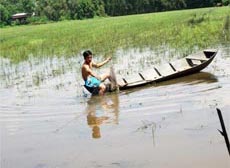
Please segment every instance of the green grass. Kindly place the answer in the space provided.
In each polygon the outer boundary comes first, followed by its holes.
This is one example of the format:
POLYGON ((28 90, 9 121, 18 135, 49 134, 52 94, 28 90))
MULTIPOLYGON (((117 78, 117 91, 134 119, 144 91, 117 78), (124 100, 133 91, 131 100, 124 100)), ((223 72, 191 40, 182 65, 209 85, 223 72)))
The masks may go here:
POLYGON ((25 60, 30 56, 38 57, 61 56, 71 57, 71 56, 80 54, 84 49, 90 49, 97 54, 101 54, 112 53, 119 49, 138 48, 144 48, 146 47, 154 50, 155 48, 165 46, 182 51, 185 53, 198 49, 215 46, 216 44, 225 43, 229 43, 230 28, 229 23, 230 7, 222 7, 220 8, 207 8, 190 10, 186 10, 166 12, 117 17, 101 18, 79 21, 66 21, 40 25, 30 25, 4 28, 0 29, 0 56, 7 58, 16 63, 25 60))

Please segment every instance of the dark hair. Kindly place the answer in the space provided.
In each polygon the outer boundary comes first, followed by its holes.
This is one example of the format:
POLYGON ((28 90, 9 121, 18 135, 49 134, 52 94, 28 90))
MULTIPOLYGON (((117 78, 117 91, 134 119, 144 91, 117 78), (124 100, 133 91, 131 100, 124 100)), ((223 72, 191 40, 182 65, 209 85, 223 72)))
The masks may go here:
POLYGON ((87 56, 92 55, 92 52, 90 50, 87 50, 83 52, 84 60, 87 56))

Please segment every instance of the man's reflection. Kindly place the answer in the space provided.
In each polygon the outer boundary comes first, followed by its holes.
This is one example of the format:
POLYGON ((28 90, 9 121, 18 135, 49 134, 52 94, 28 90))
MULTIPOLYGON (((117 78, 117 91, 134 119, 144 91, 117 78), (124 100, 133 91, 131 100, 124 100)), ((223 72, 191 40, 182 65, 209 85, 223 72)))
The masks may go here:
POLYGON ((112 95, 98 96, 94 96, 89 99, 87 103, 88 103, 88 105, 86 109, 87 117, 87 121, 88 125, 92 128, 92 137, 95 138, 100 138, 101 136, 100 129, 100 125, 104 123, 113 123, 118 124, 119 103, 118 95, 116 94, 110 94, 112 95))

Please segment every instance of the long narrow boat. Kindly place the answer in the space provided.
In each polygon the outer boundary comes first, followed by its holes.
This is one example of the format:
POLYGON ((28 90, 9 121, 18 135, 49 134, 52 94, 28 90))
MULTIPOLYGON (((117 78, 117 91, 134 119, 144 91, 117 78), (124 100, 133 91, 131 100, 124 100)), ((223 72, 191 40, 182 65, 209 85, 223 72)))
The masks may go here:
POLYGON ((217 50, 211 49, 205 51, 194 54, 188 56, 179 60, 171 62, 158 66, 153 66, 146 70, 145 71, 130 75, 131 76, 125 77, 117 76, 117 81, 120 90, 124 90, 127 89, 141 86, 153 83, 156 83, 176 78, 188 75, 199 72, 200 71, 209 65, 213 60, 217 53, 217 50))

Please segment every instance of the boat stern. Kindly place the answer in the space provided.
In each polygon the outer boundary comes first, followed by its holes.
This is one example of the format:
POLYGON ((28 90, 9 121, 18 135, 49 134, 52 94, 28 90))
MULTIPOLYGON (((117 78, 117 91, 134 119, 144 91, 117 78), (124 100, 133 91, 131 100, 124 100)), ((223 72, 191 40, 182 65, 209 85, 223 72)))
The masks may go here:
POLYGON ((202 52, 205 54, 206 58, 208 58, 208 59, 215 56, 217 54, 218 50, 214 49, 207 49, 202 52))

